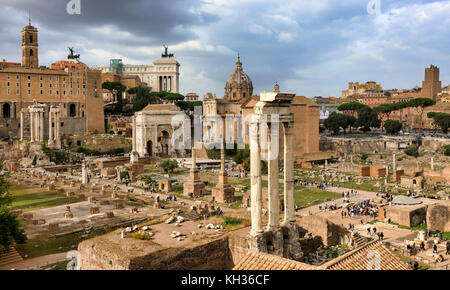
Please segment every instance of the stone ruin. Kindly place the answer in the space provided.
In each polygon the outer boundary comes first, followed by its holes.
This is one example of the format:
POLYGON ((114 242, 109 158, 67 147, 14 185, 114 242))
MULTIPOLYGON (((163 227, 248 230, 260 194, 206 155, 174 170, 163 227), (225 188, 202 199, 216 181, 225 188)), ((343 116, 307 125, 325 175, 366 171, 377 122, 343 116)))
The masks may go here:
POLYGON ((293 125, 295 117, 290 112, 290 105, 295 94, 275 93, 261 93, 260 101, 255 106, 255 112, 250 123, 250 141, 251 195, 251 230, 248 236, 249 249, 269 253, 298 261, 302 259, 303 255, 299 241, 299 228, 295 220, 294 187, 293 125), (267 117, 267 134, 270 138, 268 149, 268 202, 269 211, 268 225, 264 231, 262 223, 262 192, 261 159, 262 138, 262 120, 267 117), (279 156, 276 143, 279 139, 280 124, 284 130, 284 219, 283 224, 280 223, 279 190, 279 166, 278 162, 279 156))
POLYGON ((184 196, 191 197, 197 197, 201 196, 205 194, 205 184, 199 179, 197 166, 196 161, 196 154, 195 143, 193 147, 192 145, 192 167, 190 171, 190 177, 188 181, 184 182, 183 186, 183 190, 184 196))

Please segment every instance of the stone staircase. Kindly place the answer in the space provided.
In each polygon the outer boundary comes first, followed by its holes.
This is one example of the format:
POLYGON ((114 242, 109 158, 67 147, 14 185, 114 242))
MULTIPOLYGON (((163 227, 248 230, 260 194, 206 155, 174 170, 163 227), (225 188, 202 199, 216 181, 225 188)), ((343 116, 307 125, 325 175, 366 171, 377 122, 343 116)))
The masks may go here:
POLYGON ((9 264, 23 261, 23 259, 14 247, 11 247, 9 251, 5 254, 0 255, 0 266, 3 266, 9 264))
POLYGON ((371 241, 371 239, 366 237, 363 237, 357 233, 355 233, 352 238, 353 240, 353 245, 354 249, 360 248, 361 247, 365 245, 371 241))

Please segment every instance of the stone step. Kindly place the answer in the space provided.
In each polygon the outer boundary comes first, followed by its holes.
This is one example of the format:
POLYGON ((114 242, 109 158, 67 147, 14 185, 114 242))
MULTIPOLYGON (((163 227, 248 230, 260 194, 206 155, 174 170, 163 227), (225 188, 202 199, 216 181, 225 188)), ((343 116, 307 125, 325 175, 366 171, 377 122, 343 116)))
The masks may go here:
POLYGON ((20 255, 16 250, 15 248, 11 248, 7 253, 0 256, 0 266, 12 263, 23 261, 23 259, 20 255))

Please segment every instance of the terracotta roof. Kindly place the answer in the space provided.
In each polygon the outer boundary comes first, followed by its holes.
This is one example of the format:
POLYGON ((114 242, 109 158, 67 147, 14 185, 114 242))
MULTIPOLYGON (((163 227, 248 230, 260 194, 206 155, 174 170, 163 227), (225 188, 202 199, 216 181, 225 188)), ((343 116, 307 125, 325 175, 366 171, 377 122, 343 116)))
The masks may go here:
POLYGON ((146 106, 142 111, 150 111, 171 110, 177 110, 178 107, 176 105, 172 104, 150 104, 146 106))
POLYGON ((384 245, 380 241, 375 241, 355 250, 341 256, 321 266, 322 267, 328 270, 367 270, 374 269, 379 266, 378 270, 410 270, 410 268, 407 264, 403 262, 384 245), (377 261, 379 258, 379 264, 377 261))
POLYGON ((235 270, 313 270, 318 268, 316 267, 292 260, 269 254, 260 252, 253 251, 249 251, 247 255, 232 269, 235 270))

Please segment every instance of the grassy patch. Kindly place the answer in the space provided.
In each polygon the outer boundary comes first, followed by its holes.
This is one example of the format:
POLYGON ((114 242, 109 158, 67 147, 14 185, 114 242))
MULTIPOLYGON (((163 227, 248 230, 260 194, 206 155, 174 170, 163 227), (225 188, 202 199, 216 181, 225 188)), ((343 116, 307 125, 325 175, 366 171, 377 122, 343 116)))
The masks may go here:
POLYGON ((398 228, 405 229, 413 231, 422 231, 427 230, 427 224, 423 224, 413 227, 409 227, 405 226, 392 222, 389 223, 396 226, 398 226, 398 228))
MULTIPOLYGON (((413 264, 416 261, 411 257, 409 257, 405 256, 398 251, 394 251, 393 253, 400 258, 401 261, 407 264, 408 264, 411 260, 413 264)), ((417 261, 419 265, 418 270, 428 270, 430 267, 426 264, 419 261, 417 261)))
POLYGON ((16 245, 17 251, 23 256, 28 255, 27 259, 28 258, 32 258, 47 255, 66 252, 70 250, 74 250, 73 246, 77 247, 79 243, 85 239, 89 239, 98 236, 105 234, 113 230, 109 228, 100 228, 102 229, 91 230, 87 238, 81 238, 85 234, 82 232, 69 235, 57 238, 55 236, 48 233, 39 236, 32 239, 28 239, 25 244, 20 244, 16 245))
POLYGON ((330 192, 306 187, 296 186, 294 196, 295 200, 295 204, 301 207, 307 207, 316 204, 324 202, 328 199, 328 200, 332 200, 340 198, 342 194, 338 193, 330 192))
POLYGON ((65 261, 64 261, 57 263, 51 264, 41 267, 42 270, 52 269, 53 270, 67 270, 67 264, 71 261, 69 260, 65 261))
POLYGON ((65 195, 52 191, 47 191, 46 189, 27 187, 26 186, 14 183, 11 184, 9 191, 14 196, 14 200, 11 206, 15 209, 20 209, 25 211, 29 211, 34 210, 52 207, 78 202, 81 201, 76 197, 66 197, 65 195))

